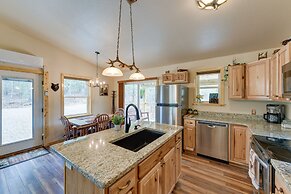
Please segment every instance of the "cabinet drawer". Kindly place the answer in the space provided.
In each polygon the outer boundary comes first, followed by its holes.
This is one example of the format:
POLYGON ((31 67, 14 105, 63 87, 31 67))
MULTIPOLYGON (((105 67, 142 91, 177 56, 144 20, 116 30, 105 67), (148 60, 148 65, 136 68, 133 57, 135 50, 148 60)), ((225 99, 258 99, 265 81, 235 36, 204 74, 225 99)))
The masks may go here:
POLYGON ((176 135, 175 140, 177 144, 180 140, 181 142, 182 136, 182 132, 180 132, 176 135))
POLYGON ((160 162, 165 155, 174 147, 175 147, 175 137, 173 137, 161 147, 146 159, 142 162, 139 164, 138 169, 138 175, 139 179, 143 178, 156 164, 160 162))
POLYGON ((185 121, 184 119, 184 125, 190 127, 195 127, 195 120, 190 120, 186 119, 185 121))
POLYGON ((137 168, 132 169, 129 173, 124 176, 109 188, 109 193, 112 194, 125 194, 130 193, 134 194, 136 190, 137 180, 137 168))

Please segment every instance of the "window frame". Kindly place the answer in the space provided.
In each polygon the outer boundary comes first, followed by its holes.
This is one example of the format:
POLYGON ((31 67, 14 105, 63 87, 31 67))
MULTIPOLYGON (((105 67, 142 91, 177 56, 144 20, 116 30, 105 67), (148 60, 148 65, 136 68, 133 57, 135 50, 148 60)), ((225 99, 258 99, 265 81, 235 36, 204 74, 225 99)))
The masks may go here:
POLYGON ((86 116, 92 115, 92 91, 88 84, 88 86, 87 109, 87 113, 82 114, 68 115, 64 115, 64 102, 65 98, 64 93, 64 80, 67 79, 73 79, 83 81, 87 81, 88 83, 91 79, 90 77, 80 76, 68 74, 61 74, 61 114, 62 116, 66 116, 68 118, 73 118, 77 117, 86 116))
POLYGON ((195 72, 195 82, 196 80, 195 87, 196 87, 194 100, 196 105, 201 105, 218 106, 224 106, 225 104, 225 90, 224 81, 222 80, 224 76, 224 69, 222 68, 220 69, 215 69, 200 71, 195 72), (219 83, 218 89, 219 95, 219 102, 218 104, 206 102, 197 102, 196 97, 199 93, 200 84, 199 81, 199 76, 197 75, 206 74, 214 74, 212 73, 216 73, 220 74, 220 79, 218 83, 219 83))

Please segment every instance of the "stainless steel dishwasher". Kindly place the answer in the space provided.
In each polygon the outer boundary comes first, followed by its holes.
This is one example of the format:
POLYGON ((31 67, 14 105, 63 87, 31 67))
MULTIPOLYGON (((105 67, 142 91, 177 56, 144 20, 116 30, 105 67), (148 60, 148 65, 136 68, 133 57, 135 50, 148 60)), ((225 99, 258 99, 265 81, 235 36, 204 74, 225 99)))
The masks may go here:
POLYGON ((198 121, 197 123, 196 130, 196 149, 197 153, 203 155, 222 160, 227 161, 229 161, 228 151, 229 145, 229 137, 228 139, 229 133, 228 124, 215 122, 202 121, 198 121))

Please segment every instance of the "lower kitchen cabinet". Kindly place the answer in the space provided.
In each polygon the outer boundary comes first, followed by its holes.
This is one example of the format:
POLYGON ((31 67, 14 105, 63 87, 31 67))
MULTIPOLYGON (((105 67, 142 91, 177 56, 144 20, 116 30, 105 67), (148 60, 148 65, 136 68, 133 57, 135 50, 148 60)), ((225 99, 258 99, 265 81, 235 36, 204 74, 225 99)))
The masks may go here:
POLYGON ((184 127, 183 140, 184 150, 191 151, 195 151, 195 142, 196 138, 195 133, 196 133, 195 120, 185 119, 184 122, 184 127))
POLYGON ((175 152, 175 148, 172 148, 166 155, 161 163, 162 173, 162 177, 161 181, 162 185, 162 193, 165 194, 170 194, 173 189, 175 185, 176 181, 176 175, 175 177, 176 172, 175 161, 176 157, 175 152))
POLYGON ((232 125, 230 131, 230 161, 236 163, 244 164, 248 164, 249 160, 250 142, 250 136, 251 136, 248 128, 244 126, 236 125, 232 125))
POLYGON ((151 194, 149 193, 156 194, 161 194, 161 190, 162 188, 160 182, 160 181, 161 165, 159 162, 148 174, 139 181, 138 186, 138 193, 141 194, 151 194))

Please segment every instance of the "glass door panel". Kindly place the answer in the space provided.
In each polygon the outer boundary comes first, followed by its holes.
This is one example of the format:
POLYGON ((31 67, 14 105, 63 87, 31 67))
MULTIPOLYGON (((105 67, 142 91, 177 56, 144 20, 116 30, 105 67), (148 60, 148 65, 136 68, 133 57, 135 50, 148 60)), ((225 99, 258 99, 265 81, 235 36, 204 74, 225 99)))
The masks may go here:
POLYGON ((6 78, 2 80, 2 145, 13 143, 25 140, 32 139, 33 137, 33 84, 32 80, 28 79, 20 79, 6 78))

